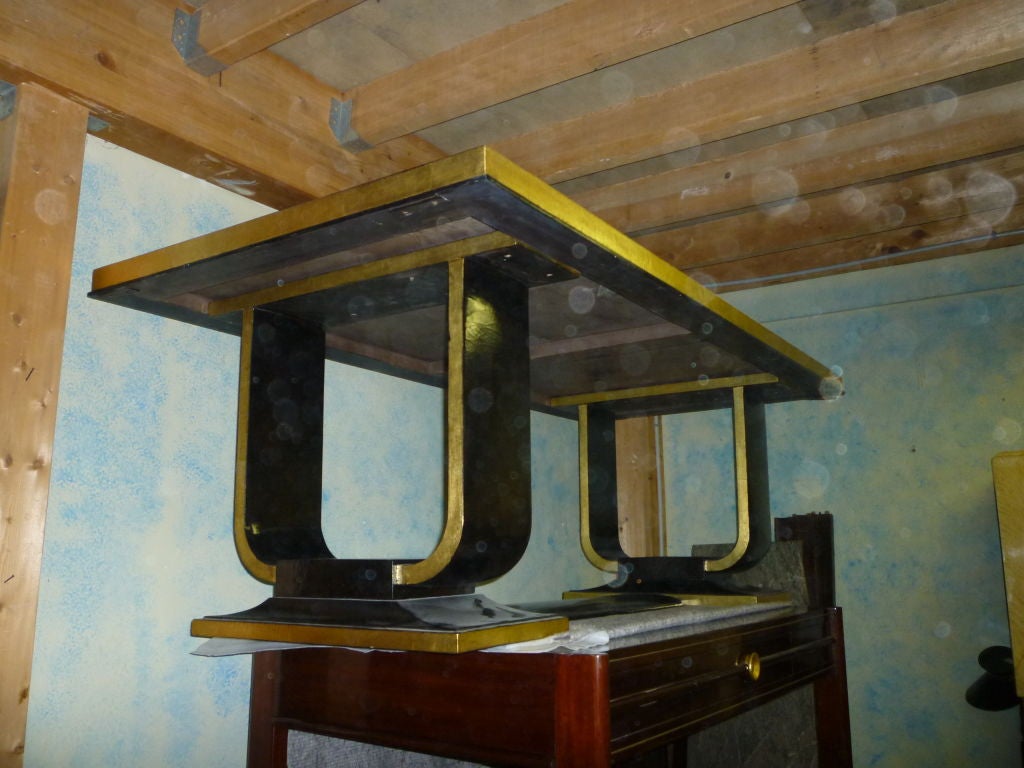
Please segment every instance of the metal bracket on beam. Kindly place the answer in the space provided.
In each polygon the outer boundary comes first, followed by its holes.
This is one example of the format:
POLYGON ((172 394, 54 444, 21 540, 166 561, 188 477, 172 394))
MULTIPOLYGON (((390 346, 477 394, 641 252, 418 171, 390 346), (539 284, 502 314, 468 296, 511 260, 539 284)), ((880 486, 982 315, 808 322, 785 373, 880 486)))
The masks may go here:
MULTIPOLYGON (((17 86, 8 82, 0 80, 0 120, 5 119, 12 114, 15 105, 17 90, 17 86)), ((97 133, 110 127, 109 123, 92 115, 88 115, 87 130, 90 133, 97 133)))
POLYGON ((87 121, 87 131, 92 134, 99 133, 109 128, 110 128, 110 123, 100 118, 90 114, 87 121))
POLYGON ((5 81, 0 81, 0 121, 6 118, 13 112, 16 96, 16 86, 5 81))
POLYGON ((329 119, 330 128, 336 139, 343 148, 353 152, 359 152, 371 149, 373 145, 367 142, 353 129, 351 124, 352 108, 352 100, 343 101, 332 98, 329 119))
POLYGON ((199 43, 199 32, 202 9, 191 13, 177 8, 175 15, 172 30, 172 41, 176 49, 190 68, 203 75, 208 76, 224 71, 227 66, 208 55, 199 43))

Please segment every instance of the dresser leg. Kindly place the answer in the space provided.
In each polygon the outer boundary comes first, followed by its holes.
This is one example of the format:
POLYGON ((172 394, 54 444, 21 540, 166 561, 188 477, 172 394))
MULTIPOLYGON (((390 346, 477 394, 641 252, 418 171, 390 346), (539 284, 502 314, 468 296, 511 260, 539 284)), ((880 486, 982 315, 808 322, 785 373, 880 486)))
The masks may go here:
POLYGON ((287 729, 277 725, 273 721, 278 695, 278 685, 280 673, 280 651, 254 653, 252 659, 252 669, 247 768, 287 768, 287 729))
POLYGON ((828 674, 814 683, 815 712, 819 759, 819 764, 846 768, 852 767, 852 754, 842 613, 840 608, 833 608, 829 611, 831 626, 831 633, 834 641, 832 667, 828 674))

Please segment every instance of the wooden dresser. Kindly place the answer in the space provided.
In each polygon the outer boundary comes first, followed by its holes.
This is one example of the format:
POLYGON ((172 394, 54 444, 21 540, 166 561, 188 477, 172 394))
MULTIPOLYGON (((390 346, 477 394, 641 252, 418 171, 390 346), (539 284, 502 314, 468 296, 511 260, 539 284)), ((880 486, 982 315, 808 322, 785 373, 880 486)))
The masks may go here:
POLYGON ((444 655, 422 652, 365 652, 340 648, 307 648, 254 654, 248 768, 280 768, 286 765, 287 733, 293 729, 499 766, 547 766, 593 768, 604 766, 685 766, 686 736, 808 684, 813 686, 819 766, 852 765, 841 608, 835 608, 830 515, 804 515, 775 521, 776 540, 800 539, 807 592, 807 610, 723 627, 693 628, 677 637, 594 653, 551 652, 534 654, 489 652, 444 655))

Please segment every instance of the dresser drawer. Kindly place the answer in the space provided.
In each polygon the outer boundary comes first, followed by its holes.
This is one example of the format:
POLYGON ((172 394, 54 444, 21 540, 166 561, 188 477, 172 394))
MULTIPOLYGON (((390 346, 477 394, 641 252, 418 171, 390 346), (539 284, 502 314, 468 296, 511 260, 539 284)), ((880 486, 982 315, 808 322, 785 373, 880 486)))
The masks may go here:
POLYGON ((666 743, 804 684, 829 670, 833 662, 833 641, 826 616, 816 612, 756 624, 747 629, 740 627, 635 648, 612 651, 609 661, 611 752, 617 757, 666 743))

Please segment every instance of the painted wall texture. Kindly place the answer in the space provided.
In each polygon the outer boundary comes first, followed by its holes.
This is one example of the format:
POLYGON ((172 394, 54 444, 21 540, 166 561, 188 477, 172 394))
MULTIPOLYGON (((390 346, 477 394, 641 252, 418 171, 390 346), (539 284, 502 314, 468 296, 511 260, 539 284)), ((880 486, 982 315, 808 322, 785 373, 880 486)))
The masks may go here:
MULTIPOLYGON (((208 659, 188 655, 199 643, 187 634, 191 618, 246 609, 269 597, 269 588, 251 579, 236 560, 231 534, 238 339, 87 299, 93 268, 265 213, 267 208, 91 138, 87 151, 74 265, 45 547, 25 766, 242 766, 245 760, 249 658, 208 659)), ((433 548, 442 523, 442 398, 436 390, 332 363, 327 377, 324 497, 324 531, 337 556, 424 557, 433 548)), ((531 419, 535 521, 531 545, 515 570, 483 591, 497 600, 554 599, 564 585, 592 586, 602 577, 587 565, 578 548, 576 467, 557 458, 576 455, 576 434, 573 422, 537 414, 531 419)))
MULTIPOLYGON (((827 510, 835 514, 838 602, 844 607, 855 762, 859 766, 1020 766, 1019 725, 1017 712, 981 712, 965 704, 964 691, 981 673, 976 654, 989 645, 1009 643, 990 459, 995 453, 1024 447, 1024 249, 1017 248, 823 279, 730 295, 732 302, 843 375, 849 394, 834 403, 806 402, 769 406, 767 414, 773 509, 776 516, 827 510)), ((725 413, 699 417, 674 417, 665 424, 666 453, 676 457, 667 473, 671 540, 731 541, 735 535, 729 426, 725 413)))
MULTIPOLYGON (((90 139, 81 207, 46 537, 25 766, 243 766, 248 688, 248 658, 194 658, 187 625, 193 617, 248 608, 268 595, 236 562, 230 532, 238 340, 85 299, 92 268, 263 213, 261 206, 90 139)), ((1003 766, 1019 763, 1017 714, 978 712, 962 701, 965 688, 980 674, 974 658, 987 645, 1008 641, 989 459, 996 451, 1022 448, 1024 251, 1005 251, 734 294, 730 298, 793 342, 844 372, 850 393, 839 402, 772 405, 768 419, 775 514, 830 510, 836 515, 839 595, 846 614, 856 765, 1003 766)), ((332 364, 327 391, 328 424, 324 494, 326 536, 338 555, 423 556, 432 546, 441 522, 441 399, 435 390, 332 364), (411 525, 404 514, 421 510, 411 525)), ((511 574, 482 591, 499 600, 553 598, 561 588, 600 582, 577 552, 575 424, 537 415, 533 418, 535 534, 525 558, 511 574)), ((729 538, 730 449, 714 416, 700 420, 668 419, 665 442, 680 451, 667 477, 673 537, 688 529, 695 541, 729 538)))

